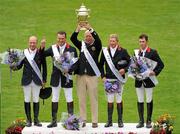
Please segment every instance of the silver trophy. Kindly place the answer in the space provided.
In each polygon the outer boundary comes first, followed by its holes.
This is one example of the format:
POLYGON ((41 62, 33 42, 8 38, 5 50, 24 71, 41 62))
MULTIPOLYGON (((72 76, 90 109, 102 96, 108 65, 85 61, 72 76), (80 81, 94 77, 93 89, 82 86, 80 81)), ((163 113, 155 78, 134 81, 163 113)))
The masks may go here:
POLYGON ((85 26, 84 28, 83 26, 87 25, 89 16, 90 9, 88 9, 84 6, 83 2, 79 9, 76 9, 77 18, 78 24, 82 26, 83 27, 79 30, 86 30, 85 26))

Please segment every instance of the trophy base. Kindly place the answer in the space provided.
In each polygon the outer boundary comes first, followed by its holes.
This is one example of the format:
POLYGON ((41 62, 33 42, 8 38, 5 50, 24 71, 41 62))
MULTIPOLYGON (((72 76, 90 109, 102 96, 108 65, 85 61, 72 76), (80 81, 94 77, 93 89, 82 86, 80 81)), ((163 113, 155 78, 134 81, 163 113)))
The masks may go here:
POLYGON ((79 29, 82 31, 86 31, 88 29, 84 28, 79 29))

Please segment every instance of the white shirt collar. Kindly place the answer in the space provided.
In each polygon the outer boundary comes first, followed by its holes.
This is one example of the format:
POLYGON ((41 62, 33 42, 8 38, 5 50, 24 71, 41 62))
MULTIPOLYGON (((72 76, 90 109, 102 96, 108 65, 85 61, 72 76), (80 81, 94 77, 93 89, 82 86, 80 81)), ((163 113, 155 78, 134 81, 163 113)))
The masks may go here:
POLYGON ((61 45, 58 46, 61 48, 65 48, 66 44, 65 42, 65 44, 61 46, 61 45))
POLYGON ((142 56, 144 57, 146 52, 148 48, 148 45, 143 51, 141 48, 141 52, 144 54, 142 56))
POLYGON ((30 54, 35 54, 37 51, 37 49, 33 50, 32 51, 29 47, 29 50, 30 54))
POLYGON ((146 52, 146 51, 148 47, 148 46, 144 49, 145 50, 141 49, 141 52, 146 52))
POLYGON ((29 52, 32 59, 34 59, 35 55, 37 51, 37 49, 33 50, 32 51, 29 47, 29 52))
POLYGON ((110 51, 113 58, 116 51, 118 46, 117 46, 114 48, 110 47, 110 51))
POLYGON ((63 53, 64 51, 66 46, 66 42, 65 44, 61 46, 59 44, 60 52, 63 53))

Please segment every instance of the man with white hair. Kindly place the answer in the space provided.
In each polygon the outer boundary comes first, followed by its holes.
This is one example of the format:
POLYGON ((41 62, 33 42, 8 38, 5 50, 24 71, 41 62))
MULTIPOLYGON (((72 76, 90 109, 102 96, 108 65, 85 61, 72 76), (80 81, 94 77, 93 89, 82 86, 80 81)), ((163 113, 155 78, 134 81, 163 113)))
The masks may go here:
POLYGON ((98 68, 98 59, 102 46, 101 41, 98 35, 92 28, 89 24, 87 24, 84 26, 87 30, 84 34, 84 41, 79 41, 77 38, 78 35, 82 26, 83 25, 79 24, 74 32, 71 37, 71 40, 75 46, 79 49, 80 53, 79 58, 79 66, 77 72, 76 70, 77 78, 77 92, 79 100, 80 116, 82 118, 83 122, 83 127, 87 126, 86 125, 87 116, 86 115, 86 101, 87 93, 89 94, 90 98, 91 108, 92 122, 92 126, 93 128, 98 127, 98 97, 97 92, 98 92, 97 88, 98 84, 98 77, 100 76, 100 72, 98 68))
POLYGON ((35 36, 31 36, 30 35, 28 45, 29 43, 29 48, 25 49, 24 52, 25 57, 19 66, 12 66, 10 67, 14 70, 18 70, 22 68, 24 65, 22 78, 21 83, 22 87, 23 85, 24 97, 24 106, 27 119, 26 126, 28 127, 32 126, 31 111, 31 103, 30 105, 31 99, 31 94, 32 92, 33 102, 34 120, 34 125, 39 127, 43 125, 38 121, 39 109, 39 95, 41 87, 44 86, 45 82, 46 82, 47 70, 45 58, 43 58, 43 56, 41 52, 37 47, 37 37, 35 36), (41 74, 41 67, 43 68, 42 75, 41 74))

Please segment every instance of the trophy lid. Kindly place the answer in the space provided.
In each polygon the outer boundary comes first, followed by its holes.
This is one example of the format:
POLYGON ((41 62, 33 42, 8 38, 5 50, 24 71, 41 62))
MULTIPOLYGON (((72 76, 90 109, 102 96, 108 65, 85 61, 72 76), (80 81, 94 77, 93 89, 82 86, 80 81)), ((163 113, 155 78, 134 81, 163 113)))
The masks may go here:
POLYGON ((82 12, 87 13, 91 10, 89 9, 86 8, 86 7, 82 2, 82 4, 79 9, 76 9, 77 14, 78 13, 82 12))

